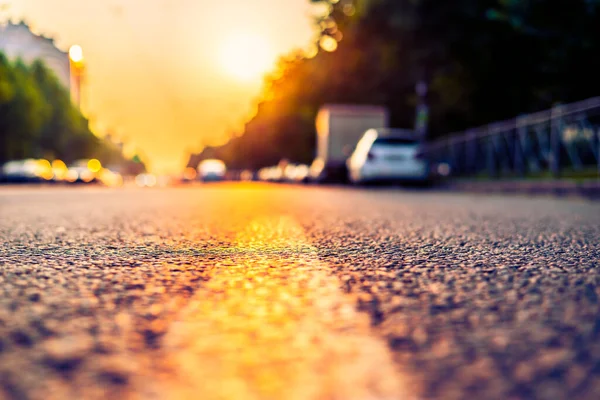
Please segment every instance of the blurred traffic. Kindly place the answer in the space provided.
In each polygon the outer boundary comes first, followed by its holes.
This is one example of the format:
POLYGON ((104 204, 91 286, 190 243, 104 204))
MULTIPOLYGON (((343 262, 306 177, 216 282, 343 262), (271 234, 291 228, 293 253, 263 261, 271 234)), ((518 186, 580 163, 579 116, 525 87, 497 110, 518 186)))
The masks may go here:
POLYGON ((157 175, 145 172, 134 174, 121 172, 119 166, 105 166, 97 159, 81 159, 69 164, 61 160, 34 159, 16 160, 5 163, 0 171, 0 182, 12 184, 94 184, 114 188, 129 184, 144 188, 163 187, 181 184, 232 181, 253 181, 300 184, 362 184, 378 182, 431 184, 449 176, 451 172, 450 165, 446 163, 434 163, 427 160, 422 151, 423 144, 412 130, 387 128, 386 111, 381 108, 338 106, 325 106, 316 122, 318 133, 315 158, 312 164, 294 163, 284 159, 275 165, 264 167, 256 170, 244 169, 229 169, 224 161, 212 158, 199 161, 194 167, 189 165, 178 175, 157 175))
POLYGON ((253 170, 247 169, 240 170, 228 169, 223 161, 212 158, 198 159, 192 155, 180 180, 181 182, 242 181, 257 181, 277 183, 309 184, 349 184, 394 183, 428 185, 438 183, 449 177, 451 173, 450 163, 436 162, 427 158, 424 151, 426 145, 418 133, 410 129, 390 128, 387 108, 377 106, 335 105, 322 106, 315 122, 316 133, 315 158, 311 165, 292 162, 286 159, 280 160, 277 164, 253 170))
POLYGON ((97 159, 81 159, 69 164, 61 160, 31 159, 9 161, 1 167, 0 182, 16 184, 22 183, 35 184, 94 184, 114 188, 129 184, 144 188, 162 187, 180 184, 232 181, 257 181, 277 183, 308 184, 341 184, 345 183, 360 184, 379 182, 392 182, 429 184, 449 176, 451 172, 449 164, 435 164, 426 159, 422 151, 422 143, 412 130, 387 127, 386 111, 380 108, 335 105, 324 107, 316 121, 316 126, 318 133, 315 159, 311 165, 291 162, 284 159, 275 165, 254 170, 246 169, 242 170, 228 169, 224 161, 213 158, 199 161, 196 166, 187 166, 180 175, 157 175, 145 172, 133 175, 120 173, 118 166, 105 166, 97 159))
POLYGON ((110 187, 119 187, 123 185, 124 180, 121 173, 109 167, 104 167, 99 160, 95 159, 83 160, 79 160, 69 165, 59 159, 51 161, 44 159, 26 159, 24 160, 16 160, 5 163, 0 171, 0 182, 16 184, 23 183, 47 183, 76 184, 80 183, 87 184, 99 184, 110 187))

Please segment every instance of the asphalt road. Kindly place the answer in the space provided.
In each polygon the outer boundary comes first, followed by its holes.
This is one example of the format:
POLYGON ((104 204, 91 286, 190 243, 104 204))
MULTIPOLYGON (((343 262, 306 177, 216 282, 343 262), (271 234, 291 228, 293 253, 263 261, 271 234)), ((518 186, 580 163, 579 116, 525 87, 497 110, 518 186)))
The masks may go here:
POLYGON ((99 398, 166 399, 505 399, 600 399, 600 204, 586 201, 385 190, 277 186, 254 184, 224 184, 192 188, 153 189, 51 188, 0 188, 0 399, 94 399, 99 398))

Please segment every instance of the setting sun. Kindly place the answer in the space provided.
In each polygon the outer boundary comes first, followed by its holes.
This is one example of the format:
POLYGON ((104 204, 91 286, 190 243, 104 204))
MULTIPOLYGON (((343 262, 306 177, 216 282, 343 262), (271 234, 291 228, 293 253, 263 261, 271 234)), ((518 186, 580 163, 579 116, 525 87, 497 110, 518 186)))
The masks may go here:
POLYGON ((222 48, 220 57, 221 65, 228 74, 240 80, 248 81, 258 79, 264 74, 273 66, 275 58, 274 54, 267 41, 263 38, 259 36, 250 34, 243 34, 228 38, 222 48))

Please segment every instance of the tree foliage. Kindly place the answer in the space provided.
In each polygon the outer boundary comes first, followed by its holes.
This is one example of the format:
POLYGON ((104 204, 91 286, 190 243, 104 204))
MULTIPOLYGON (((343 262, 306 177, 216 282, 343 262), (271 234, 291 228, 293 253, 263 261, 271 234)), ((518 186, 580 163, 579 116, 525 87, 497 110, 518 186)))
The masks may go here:
POLYGON ((318 108, 326 103, 364 103, 385 105, 390 109, 392 126, 413 128, 416 102, 415 85, 421 79, 430 84, 427 100, 431 110, 429 132, 432 137, 549 107, 556 103, 575 101, 600 94, 600 81, 596 78, 600 67, 600 0, 458 0, 446 2, 435 0, 312 0, 329 11, 314 20, 320 34, 317 39, 326 49, 333 40, 339 44, 334 52, 322 50, 313 58, 296 53, 282 59, 274 72, 267 77, 256 115, 246 124, 243 134, 221 148, 209 149, 197 157, 218 156, 234 167, 255 168, 276 163, 281 158, 307 163, 313 158, 315 137, 314 120, 318 108))
POLYGON ((116 146, 95 136, 88 127, 88 122, 71 102, 69 92, 60 83, 52 71, 38 60, 29 66, 18 60, 12 63, 0 52, 0 164, 9 160, 31 158, 61 159, 68 163, 81 158, 99 158, 104 164, 124 162, 123 156, 116 146))

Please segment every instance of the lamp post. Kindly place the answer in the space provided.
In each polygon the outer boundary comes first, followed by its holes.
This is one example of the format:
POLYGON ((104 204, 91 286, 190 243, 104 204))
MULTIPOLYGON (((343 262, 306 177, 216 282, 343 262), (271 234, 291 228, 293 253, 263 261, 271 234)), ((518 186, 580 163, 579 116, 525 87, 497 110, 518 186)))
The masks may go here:
POLYGON ((85 67, 83 52, 81 46, 77 45, 72 45, 69 51, 70 69, 72 88, 72 97, 79 110, 81 111, 82 86, 82 82, 84 77, 85 67))

